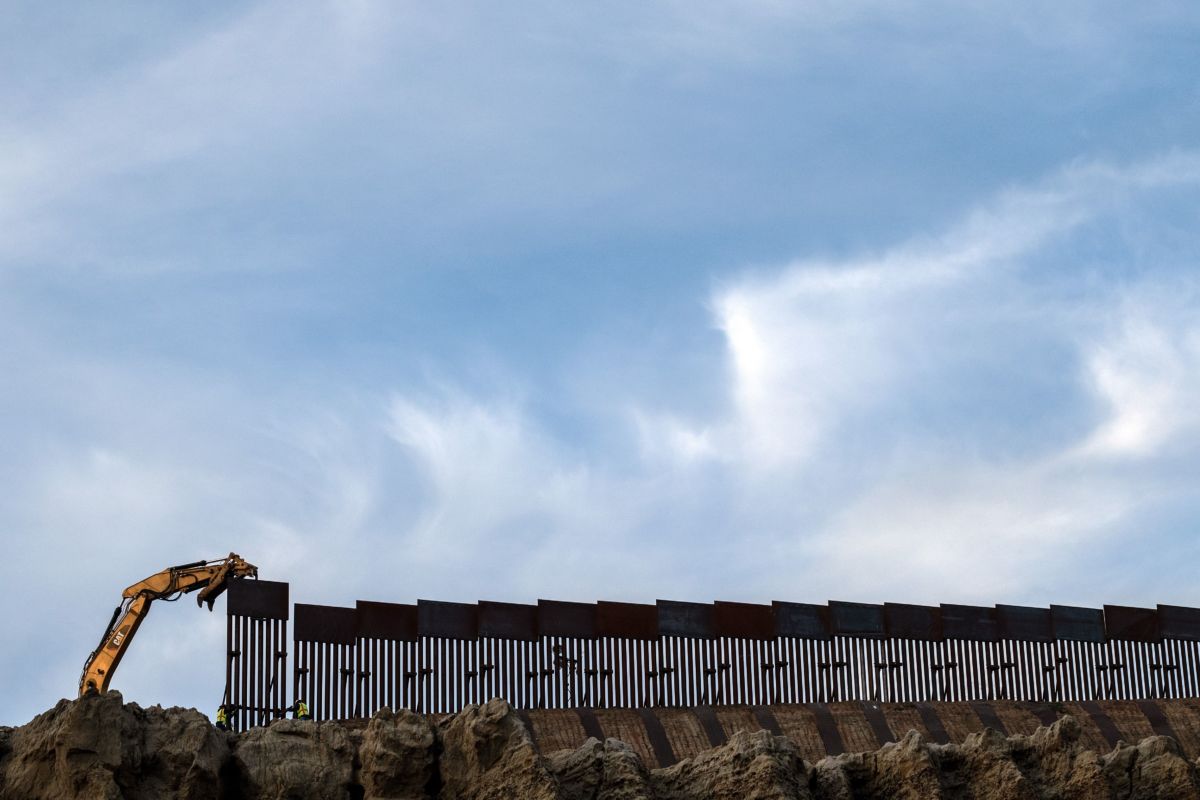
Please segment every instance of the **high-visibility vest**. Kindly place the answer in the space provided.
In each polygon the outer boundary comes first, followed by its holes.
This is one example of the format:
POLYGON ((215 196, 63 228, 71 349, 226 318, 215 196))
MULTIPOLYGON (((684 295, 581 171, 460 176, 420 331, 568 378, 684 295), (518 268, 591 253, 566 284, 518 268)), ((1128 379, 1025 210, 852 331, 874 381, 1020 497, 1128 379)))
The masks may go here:
POLYGON ((296 716, 298 718, 309 717, 309 712, 308 707, 305 702, 301 701, 298 703, 296 716))
POLYGON ((226 711, 224 707, 220 707, 217 712, 216 716, 216 720, 218 724, 227 724, 227 716, 226 711))

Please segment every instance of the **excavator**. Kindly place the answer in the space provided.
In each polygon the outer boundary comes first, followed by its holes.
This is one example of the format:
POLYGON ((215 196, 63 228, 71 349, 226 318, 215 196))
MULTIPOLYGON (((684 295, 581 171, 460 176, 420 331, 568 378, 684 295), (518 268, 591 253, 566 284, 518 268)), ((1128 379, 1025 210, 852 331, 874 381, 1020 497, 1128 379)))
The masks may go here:
POLYGON ((226 558, 209 561, 201 561, 170 567, 125 589, 122 595, 122 602, 114 611, 109 624, 97 647, 86 660, 79 684, 79 696, 106 691, 116 669, 154 600, 175 601, 184 594, 199 590, 197 606, 207 602, 210 612, 216 599, 227 587, 230 580, 248 577, 258 578, 258 568, 231 552, 226 558))

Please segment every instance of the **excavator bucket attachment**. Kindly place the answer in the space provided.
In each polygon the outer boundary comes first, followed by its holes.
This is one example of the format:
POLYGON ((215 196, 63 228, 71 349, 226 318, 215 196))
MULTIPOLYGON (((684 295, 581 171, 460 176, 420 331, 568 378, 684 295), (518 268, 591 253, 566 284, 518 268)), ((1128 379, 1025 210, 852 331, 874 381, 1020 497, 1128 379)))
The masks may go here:
POLYGON ((197 607, 207 604, 209 612, 212 612, 216 599, 227 589, 227 579, 223 578, 212 583, 199 592, 197 598, 197 607))
POLYGON ((235 553, 230 553, 218 571, 198 594, 197 599, 197 606, 207 603, 209 610, 212 611, 215 601, 226 589, 228 581, 247 577, 257 577, 257 567, 244 561, 235 553))

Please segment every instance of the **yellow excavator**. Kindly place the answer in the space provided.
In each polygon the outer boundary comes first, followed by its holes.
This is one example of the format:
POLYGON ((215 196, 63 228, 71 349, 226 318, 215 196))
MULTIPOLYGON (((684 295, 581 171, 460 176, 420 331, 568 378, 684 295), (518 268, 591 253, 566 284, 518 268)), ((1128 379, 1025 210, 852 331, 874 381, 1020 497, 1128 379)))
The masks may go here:
POLYGON ((248 577, 257 578, 258 570, 235 553, 231 553, 226 558, 209 561, 201 561, 170 567, 135 584, 124 590, 122 603, 117 607, 99 644, 86 661, 79 683, 79 695, 107 691, 112 676, 154 600, 174 601, 184 594, 199 590, 197 606, 207 602, 210 612, 217 597, 227 588, 229 579, 248 577))

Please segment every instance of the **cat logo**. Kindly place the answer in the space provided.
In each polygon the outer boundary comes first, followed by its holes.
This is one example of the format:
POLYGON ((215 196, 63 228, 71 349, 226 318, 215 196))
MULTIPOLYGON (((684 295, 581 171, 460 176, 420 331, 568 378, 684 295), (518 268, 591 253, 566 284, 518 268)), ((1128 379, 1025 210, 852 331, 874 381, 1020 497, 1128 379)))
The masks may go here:
POLYGON ((124 639, 127 631, 123 628, 115 634, 110 642, 109 647, 114 648, 119 647, 121 643, 124 639))

